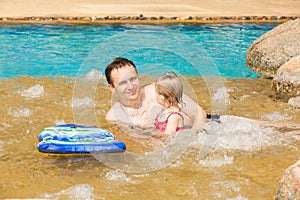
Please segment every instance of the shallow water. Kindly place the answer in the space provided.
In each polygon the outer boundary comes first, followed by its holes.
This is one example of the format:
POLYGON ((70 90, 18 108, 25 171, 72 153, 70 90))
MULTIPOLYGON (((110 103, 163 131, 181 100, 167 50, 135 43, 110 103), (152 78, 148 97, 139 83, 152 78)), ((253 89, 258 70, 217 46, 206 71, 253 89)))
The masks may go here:
POLYGON ((275 25, 262 26, 254 24, 248 25, 166 26, 101 26, 3 26, 0 30, 0 44, 3 50, 0 54, 0 114, 0 129, 2 133, 0 137, 0 198, 101 199, 239 199, 274 199, 279 182, 284 170, 299 159, 300 110, 290 105, 285 97, 275 95, 271 88, 271 80, 260 78, 245 66, 245 53, 251 42, 275 25), (223 114, 219 120, 208 121, 198 133, 189 131, 174 138, 166 144, 149 138, 146 133, 104 121, 104 117, 113 100, 102 79, 98 84, 92 79, 101 77, 104 67, 112 58, 120 55, 131 58, 136 62, 144 85, 157 77, 153 74, 165 73, 168 69, 187 76, 182 76, 185 86, 184 91, 204 108, 209 113, 223 114), (83 121, 107 129, 113 133, 117 139, 124 141, 127 145, 127 151, 122 154, 88 155, 56 155, 40 153, 36 149, 38 133, 45 127, 66 123, 82 122, 83 121), (88 78, 91 83, 85 84, 82 78, 88 78))
MULTIPOLYGON (((209 91, 204 79, 195 77, 184 77, 190 89, 184 88, 208 113, 213 110, 212 101, 217 101, 221 95, 226 96, 226 108, 220 121, 210 121, 205 124, 205 130, 196 134, 193 143, 187 146, 180 157, 172 162, 161 163, 161 168, 157 170, 151 170, 138 173, 132 173, 125 168, 119 169, 99 161, 95 155, 58 155, 46 154, 38 152, 36 146, 38 142, 37 137, 40 131, 45 127, 63 123, 74 123, 74 118, 72 108, 73 91, 75 80, 70 78, 60 77, 50 78, 44 77, 36 78, 24 77, 0 80, 1 105, 0 110, 1 116, 0 129, 2 133, 0 137, 0 198, 29 198, 90 199, 210 199, 274 199, 279 182, 286 168, 297 161, 299 157, 300 109, 292 107, 287 101, 276 96, 270 88, 271 80, 259 78, 226 80, 222 78, 223 82, 222 86, 209 91), (208 143, 207 136, 214 138, 215 133, 220 133, 212 143, 208 143), (232 115, 254 119, 255 121, 231 117, 232 115)), ((131 137, 128 130, 103 121, 106 111, 110 108, 112 96, 101 80, 97 87, 94 101, 81 99, 78 104, 85 106, 94 105, 97 118, 100 126, 113 132, 115 137, 127 143, 127 152, 136 152, 142 154, 153 151, 147 139, 131 137)), ((153 77, 141 76, 142 81, 149 82, 153 77)), ((218 79, 212 77, 210 84, 214 84, 218 79)), ((147 163, 147 155, 143 161, 147 163)), ((161 157, 166 156, 162 152, 161 157)))

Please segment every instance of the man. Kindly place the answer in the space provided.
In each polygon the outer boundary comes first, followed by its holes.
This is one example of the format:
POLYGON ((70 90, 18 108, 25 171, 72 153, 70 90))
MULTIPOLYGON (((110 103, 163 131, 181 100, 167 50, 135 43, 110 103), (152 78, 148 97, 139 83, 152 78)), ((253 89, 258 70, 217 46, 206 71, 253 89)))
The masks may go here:
MULTIPOLYGON (((157 114, 161 113, 162 107, 157 103, 156 98, 155 86, 153 83, 141 88, 136 67, 133 62, 125 58, 116 58, 108 65, 105 71, 106 78, 108 83, 108 87, 113 94, 118 98, 119 98, 117 102, 113 104, 112 108, 107 112, 106 119, 110 121, 115 121, 127 123, 143 128, 153 127, 153 121, 157 114)), ((199 128, 206 119, 206 113, 200 106, 187 96, 184 93, 183 97, 183 101, 185 104, 181 111, 185 114, 184 119, 185 127, 199 128)))

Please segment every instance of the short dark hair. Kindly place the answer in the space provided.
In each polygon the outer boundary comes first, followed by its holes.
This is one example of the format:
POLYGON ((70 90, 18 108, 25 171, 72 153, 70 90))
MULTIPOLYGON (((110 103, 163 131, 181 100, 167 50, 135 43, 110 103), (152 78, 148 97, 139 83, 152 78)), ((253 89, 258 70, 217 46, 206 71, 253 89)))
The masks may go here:
POLYGON ((118 57, 116 58, 109 64, 108 65, 105 70, 106 79, 109 85, 110 84, 114 86, 113 81, 111 77, 111 74, 112 70, 121 68, 126 66, 130 66, 134 67, 134 68, 136 71, 137 72, 135 64, 130 60, 126 59, 127 58, 118 57))

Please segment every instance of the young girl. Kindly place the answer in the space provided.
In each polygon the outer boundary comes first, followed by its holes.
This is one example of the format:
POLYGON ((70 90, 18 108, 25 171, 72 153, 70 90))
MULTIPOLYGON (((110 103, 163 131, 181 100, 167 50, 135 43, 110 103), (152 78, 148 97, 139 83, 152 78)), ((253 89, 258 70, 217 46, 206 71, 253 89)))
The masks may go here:
POLYGON ((160 114, 156 116, 154 124, 156 130, 163 132, 165 136, 174 135, 177 131, 182 130, 184 126, 184 122, 183 115, 181 112, 182 103, 183 87, 179 78, 174 72, 168 72, 167 74, 163 75, 156 81, 155 86, 157 102, 164 107, 164 111, 160 114))

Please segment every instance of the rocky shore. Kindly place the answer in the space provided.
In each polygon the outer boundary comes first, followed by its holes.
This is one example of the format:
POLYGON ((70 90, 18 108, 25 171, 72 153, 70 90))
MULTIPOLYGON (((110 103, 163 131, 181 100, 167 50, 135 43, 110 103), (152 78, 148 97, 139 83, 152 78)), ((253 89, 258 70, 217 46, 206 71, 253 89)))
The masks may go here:
MULTIPOLYGON (((282 95, 290 97, 297 97, 291 99, 299 104, 300 88, 300 48, 299 50, 300 42, 300 19, 296 19, 282 24, 258 38, 249 48, 247 53, 246 60, 247 65, 249 68, 267 78, 272 78, 272 88, 278 95, 282 95)), ((295 199, 300 199, 300 178, 299 174, 300 170, 300 159, 298 162, 288 168, 285 172, 280 182, 276 197, 276 200, 295 199)))
POLYGON ((300 19, 300 16, 207 16, 209 17, 199 16, 177 17, 178 16, 170 17, 162 16, 156 17, 154 16, 150 17, 146 17, 142 14, 138 16, 107 16, 103 17, 97 16, 89 16, 81 17, 83 16, 55 17, 57 16, 49 17, 38 16, 26 17, 0 17, 0 23, 59 23, 63 22, 67 23, 82 24, 92 24, 115 23, 136 23, 140 24, 151 23, 204 23, 227 23, 240 22, 273 23, 282 23, 291 20, 300 19))
POLYGON ((299 199, 300 197, 300 159, 299 161, 292 165, 285 171, 283 176, 279 184, 278 191, 277 190, 276 200, 290 200, 299 199))
POLYGON ((296 96, 300 95, 300 56, 300 48, 299 50, 300 42, 300 19, 296 19, 284 23, 276 27, 272 30, 266 33, 254 41, 247 51, 246 60, 247 66, 255 72, 264 76, 268 78, 273 78, 273 88, 276 93, 282 95, 296 96))

